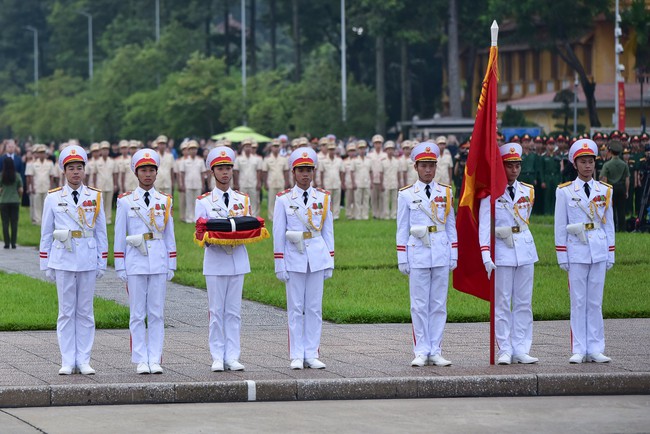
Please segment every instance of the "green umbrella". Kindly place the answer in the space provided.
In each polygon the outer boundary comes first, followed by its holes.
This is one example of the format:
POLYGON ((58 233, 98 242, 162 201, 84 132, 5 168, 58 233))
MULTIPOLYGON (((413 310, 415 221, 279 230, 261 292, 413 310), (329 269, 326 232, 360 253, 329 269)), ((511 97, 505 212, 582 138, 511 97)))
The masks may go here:
POLYGON ((229 140, 233 142, 240 142, 246 139, 250 139, 254 140, 258 142, 270 142, 272 139, 263 135, 259 134, 249 127, 245 126, 239 126, 230 131, 218 134, 212 136, 212 139, 217 140, 229 140))

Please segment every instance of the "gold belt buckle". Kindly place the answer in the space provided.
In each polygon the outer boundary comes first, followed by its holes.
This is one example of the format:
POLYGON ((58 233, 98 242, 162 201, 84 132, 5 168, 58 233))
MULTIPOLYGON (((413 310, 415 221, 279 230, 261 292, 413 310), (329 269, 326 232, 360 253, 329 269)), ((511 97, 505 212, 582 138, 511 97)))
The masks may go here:
POLYGON ((520 226, 513 226, 512 228, 511 226, 512 233, 520 233, 521 231, 521 230, 520 226))
POLYGON ((74 238, 82 238, 82 231, 78 230, 72 230, 71 233, 71 237, 74 238))
POLYGON ((588 230, 592 230, 596 227, 595 226, 593 222, 591 223, 586 223, 585 225, 585 229, 588 230))
POLYGON ((438 229, 437 226, 428 226, 428 232, 432 233, 436 233, 438 229))
POLYGON ((311 239, 312 237, 312 233, 310 232, 303 232, 303 239, 311 239))
POLYGON ((147 233, 144 233, 143 235, 143 239, 146 240, 152 240, 153 238, 153 233, 149 233, 151 232, 147 233))

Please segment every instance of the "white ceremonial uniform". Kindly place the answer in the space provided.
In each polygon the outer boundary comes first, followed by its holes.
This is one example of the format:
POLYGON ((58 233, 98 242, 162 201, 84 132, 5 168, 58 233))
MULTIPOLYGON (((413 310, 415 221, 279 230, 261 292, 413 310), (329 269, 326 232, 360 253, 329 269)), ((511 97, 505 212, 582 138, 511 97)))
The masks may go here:
POLYGON ((278 155, 277 157, 271 153, 263 161, 262 171, 266 173, 268 193, 268 206, 267 217, 272 221, 276 195, 286 188, 286 173, 289 171, 288 160, 285 156, 278 155))
POLYGON ((408 263, 410 269, 409 280, 414 346, 414 355, 427 357, 441 354, 441 343, 447 315, 446 305, 449 275, 451 261, 458 261, 457 236, 452 191, 451 187, 439 185, 433 181, 430 185, 430 199, 426 194, 426 184, 418 180, 415 184, 400 189, 398 196, 397 229, 396 237, 398 264, 408 263))
MULTIPOLYGON (((497 234, 495 238, 495 258, 494 262, 497 267, 495 271, 495 333, 500 355, 507 354, 513 356, 528 355, 532 344, 533 321, 532 304, 534 265, 538 260, 535 243, 528 225, 534 202, 534 187, 514 180, 513 186, 515 197, 511 198, 508 190, 495 201, 495 226, 497 234)), ((480 201, 479 222, 479 241, 484 262, 490 259, 490 195, 480 201)))
POLYGON ((118 196, 115 226, 114 253, 116 271, 125 270, 127 275, 127 289, 130 307, 130 320, 129 325, 132 347, 132 363, 161 364, 164 338, 164 307, 168 270, 176 270, 176 245, 172 212, 173 206, 171 197, 152 188, 149 192, 149 206, 145 201, 145 190, 139 187, 133 192, 128 192, 118 196), (127 237, 136 237, 143 235, 133 243, 127 242, 127 237), (138 242, 142 242, 144 246, 136 247, 138 242))
POLYGON ((173 156, 170 151, 166 151, 163 155, 160 155, 160 165, 158 168, 158 172, 156 177, 156 181, 154 185, 157 191, 167 194, 172 194, 172 180, 173 172, 175 161, 173 156))
MULTIPOLYGON (((208 295, 209 313, 209 347, 213 361, 229 362, 239 360, 241 352, 240 342, 242 293, 245 274, 250 273, 250 265, 247 250, 244 245, 233 246, 225 245, 212 245, 205 243, 204 253, 203 272, 205 277, 208 295)), ((252 215, 248 196, 231 188, 227 189, 228 197, 228 205, 224 204, 223 192, 217 188, 198 197, 195 204, 195 221, 200 218, 211 219, 221 219, 231 217, 252 215)))
POLYGON ((369 151, 366 157, 370 162, 371 166, 371 195, 370 202, 371 202, 373 218, 383 218, 383 192, 380 190, 383 184, 381 174, 383 173, 382 168, 382 162, 387 156, 383 151, 379 152, 373 149, 374 150, 369 151))
POLYGON ((612 189, 609 185, 592 179, 588 183, 590 187, 590 194, 587 198, 584 188, 585 182, 578 178, 571 182, 561 184, 556 191, 555 222, 555 241, 558 264, 569 264, 568 276, 571 306, 572 353, 584 355, 603 353, 605 348, 604 325, 602 314, 602 301, 607 264, 614 264, 615 238, 613 215, 611 204, 612 189))
POLYGON ((383 208, 382 215, 384 219, 395 219, 397 214, 397 200, 399 181, 399 172, 400 164, 398 159, 394 155, 392 158, 387 156, 382 162, 383 179, 384 191, 382 196, 383 208))
POLYGON ((198 156, 193 157, 188 156, 180 161, 180 172, 184 180, 186 205, 184 221, 190 222, 194 221, 192 211, 196 198, 203 193, 203 174, 206 169, 204 160, 198 156))
POLYGON ((354 165, 355 161, 358 157, 349 157, 343 160, 343 168, 345 175, 345 207, 346 219, 351 220, 356 219, 357 211, 355 207, 356 176, 354 172, 354 165), (355 179, 355 187, 354 189, 352 179, 354 175, 355 179))
POLYGON ((30 198, 30 202, 32 210, 32 222, 37 225, 40 225, 43 211, 43 207, 45 199, 51 186, 51 179, 54 175, 54 164, 48 158, 41 160, 36 158, 26 164, 25 173, 26 176, 32 176, 32 183, 34 190, 30 198))
POLYGON ((346 171, 343 165, 343 161, 338 155, 331 159, 328 155, 321 159, 319 157, 319 168, 318 173, 322 173, 323 181, 321 187, 329 191, 331 199, 331 209, 334 219, 338 219, 340 214, 341 190, 342 185, 341 180, 341 176, 346 171))
POLYGON ((118 163, 109 157, 105 158, 101 157, 95 160, 95 187, 102 191, 103 205, 107 224, 111 224, 112 220, 112 205, 115 185, 114 182, 114 175, 119 173, 118 163))
MULTIPOLYGON (((354 170, 356 187, 355 198, 356 219, 365 220, 369 219, 370 206, 371 174, 372 162, 364 155, 359 155, 354 161, 354 170)), ((361 153, 366 150, 363 148, 359 151, 361 153)))
POLYGON ((238 187, 242 193, 246 194, 250 197, 251 215, 255 216, 259 215, 260 197, 260 193, 257 187, 258 185, 258 176, 262 169, 262 163, 260 157, 251 152, 250 156, 247 156, 245 152, 235 158, 233 169, 234 171, 238 171, 238 187))
POLYGON ((55 270, 59 309, 57 324, 57 335, 62 357, 62 365, 73 367, 89 363, 95 332, 95 323, 93 311, 93 298, 95 289, 97 270, 106 270, 108 250, 105 217, 102 209, 101 192, 84 185, 79 186, 78 204, 74 202, 73 190, 67 185, 50 191, 45 201, 41 229, 40 252, 40 270, 46 270, 50 268, 55 270))
POLYGON ((304 190, 296 186, 278 194, 274 212, 273 238, 274 242, 275 273, 287 271, 289 278, 286 284, 290 359, 309 359, 318 358, 322 326, 322 301, 325 270, 334 268, 334 248, 333 217, 330 205, 330 195, 326 190, 310 187, 307 191, 307 204, 304 203, 304 190))

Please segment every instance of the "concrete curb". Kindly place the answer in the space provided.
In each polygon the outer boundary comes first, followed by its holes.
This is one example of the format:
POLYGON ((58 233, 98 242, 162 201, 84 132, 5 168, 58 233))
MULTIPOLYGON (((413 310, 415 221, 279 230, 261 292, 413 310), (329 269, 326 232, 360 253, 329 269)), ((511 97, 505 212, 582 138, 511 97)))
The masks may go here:
POLYGON ((61 385, 22 387, 0 387, 0 407, 27 407, 130 404, 272 401, 418 398, 538 396, 573 395, 650 394, 650 373, 606 373, 602 374, 539 374, 443 377, 385 378, 306 380, 276 380, 181 383, 80 385, 61 385))

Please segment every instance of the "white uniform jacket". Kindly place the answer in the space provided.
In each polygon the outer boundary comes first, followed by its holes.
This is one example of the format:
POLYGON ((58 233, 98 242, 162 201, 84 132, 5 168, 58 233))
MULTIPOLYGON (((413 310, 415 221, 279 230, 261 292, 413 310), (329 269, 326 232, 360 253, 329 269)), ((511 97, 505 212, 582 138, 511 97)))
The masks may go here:
POLYGON ((309 265, 309 271, 316 271, 334 268, 334 249, 333 218, 330 201, 330 194, 326 190, 310 187, 308 191, 308 200, 306 206, 302 195, 304 191, 297 186, 277 194, 275 203, 273 232, 275 267, 275 273, 285 271, 306 273, 309 265), (287 236, 288 231, 296 235, 303 233, 301 240, 290 241, 287 236))
POLYGON ((398 263, 409 263, 410 268, 427 268, 444 266, 448 268, 451 260, 457 260, 458 256, 457 247, 457 236, 455 218, 453 207, 453 193, 451 187, 439 184, 434 181, 431 184, 431 195, 428 199, 425 192, 426 184, 418 180, 417 183, 401 188, 398 195, 397 226, 396 238, 398 263), (413 234, 419 232, 419 236, 413 234))
POLYGON ((138 187, 135 191, 122 194, 118 197, 115 225, 114 254, 116 271, 125 270, 130 275, 167 274, 168 270, 176 270, 176 248, 172 210, 173 203, 171 197, 152 188, 150 192, 150 203, 147 207, 143 196, 145 191, 138 187), (144 241, 146 256, 136 247, 129 245, 126 240, 127 236, 149 234, 144 241))
POLYGON ((51 190, 45 200, 41 229, 40 252, 40 270, 52 269, 77 272, 100 269, 105 270, 107 265, 108 247, 106 228, 106 222, 101 199, 101 191, 82 185, 79 189, 78 205, 74 203, 72 190, 68 185, 51 190), (54 230, 70 231, 65 241, 54 239, 54 230))
POLYGON ((611 206, 612 188, 607 184, 595 180, 591 180, 590 198, 586 197, 583 180, 577 179, 572 182, 561 184, 556 191, 555 224, 555 241, 558 263, 579 263, 588 264, 602 262, 614 263, 615 249, 615 236, 612 210, 611 206))
MULTIPOLYGON (((212 245, 205 243, 205 249, 203 271, 204 275, 230 276, 250 273, 250 263, 245 245, 231 246, 212 245)), ((242 216, 247 216, 251 213, 248 195, 229 188, 227 192, 229 196, 229 203, 227 207, 223 201, 223 192, 216 188, 196 198, 195 209, 195 221, 201 218, 212 219, 242 216)))
MULTIPOLYGON (((522 265, 532 264, 538 261, 538 257, 533 237, 529 230, 528 225, 534 202, 534 188, 530 185, 515 181, 513 184, 515 195, 513 200, 507 191, 495 201, 495 228, 499 228, 502 234, 508 233, 510 239, 502 238, 498 234, 495 238, 495 258, 494 263, 498 266, 509 266, 514 267, 522 265)), ((490 196, 481 200, 479 215, 479 240, 484 263, 490 256, 490 196)))

